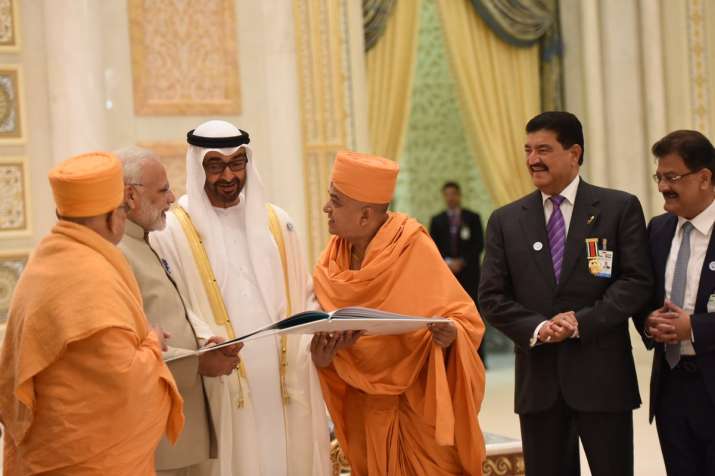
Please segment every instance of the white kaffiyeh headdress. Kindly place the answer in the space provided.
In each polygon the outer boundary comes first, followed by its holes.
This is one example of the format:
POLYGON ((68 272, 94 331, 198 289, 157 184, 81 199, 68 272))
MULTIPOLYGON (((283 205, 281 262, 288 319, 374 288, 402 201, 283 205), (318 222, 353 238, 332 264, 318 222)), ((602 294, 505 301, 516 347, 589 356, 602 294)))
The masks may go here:
POLYGON ((252 268, 266 308, 272 321, 280 318, 280 313, 285 305, 285 295, 280 258, 268 226, 268 220, 263 183, 253 161, 249 135, 226 121, 212 120, 202 124, 187 134, 188 147, 186 167, 187 175, 186 194, 179 198, 179 204, 186 209, 204 244, 216 278, 221 289, 226 290, 227 281, 231 270, 227 268, 228 254, 232 252, 226 246, 220 220, 204 189, 205 179, 205 172, 203 168, 203 159, 208 152, 215 151, 227 156, 234 154, 240 148, 245 148, 248 161, 246 168, 247 174, 241 200, 245 200, 245 223, 241 224, 246 232, 248 252, 252 268))

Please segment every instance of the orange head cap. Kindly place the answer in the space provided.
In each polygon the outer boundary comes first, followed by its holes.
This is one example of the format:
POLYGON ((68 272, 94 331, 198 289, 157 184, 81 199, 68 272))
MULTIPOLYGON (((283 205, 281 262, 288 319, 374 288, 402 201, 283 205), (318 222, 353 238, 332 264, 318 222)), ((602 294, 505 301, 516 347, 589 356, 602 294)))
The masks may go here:
POLYGON ((332 169, 331 182, 335 188, 352 199, 365 203, 376 204, 386 204, 390 202, 394 195, 399 166, 396 162, 377 156, 351 151, 339 151, 332 169))
POLYGON ((123 174, 121 162, 111 153, 103 152, 91 152, 70 158, 62 162, 52 169, 48 175, 59 215, 67 217, 90 217, 107 213, 117 208, 124 201, 124 191, 123 174))

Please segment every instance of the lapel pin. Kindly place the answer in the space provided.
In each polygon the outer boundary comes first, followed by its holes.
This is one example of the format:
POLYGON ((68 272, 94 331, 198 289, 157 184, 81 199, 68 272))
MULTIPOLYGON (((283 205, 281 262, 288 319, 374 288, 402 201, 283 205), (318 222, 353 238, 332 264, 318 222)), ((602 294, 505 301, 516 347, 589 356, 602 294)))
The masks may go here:
POLYGON ((709 270, 711 271, 715 271, 715 261, 711 261, 709 264, 709 270))
POLYGON ((593 223, 595 219, 595 217, 596 216, 593 215, 589 216, 589 217, 587 221, 588 226, 589 225, 593 223))
MULTIPOLYGON (((535 242, 534 242, 532 246, 535 251, 541 251, 543 248, 543 244, 539 241, 535 242)), ((713 264, 710 265, 713 266, 713 264)))

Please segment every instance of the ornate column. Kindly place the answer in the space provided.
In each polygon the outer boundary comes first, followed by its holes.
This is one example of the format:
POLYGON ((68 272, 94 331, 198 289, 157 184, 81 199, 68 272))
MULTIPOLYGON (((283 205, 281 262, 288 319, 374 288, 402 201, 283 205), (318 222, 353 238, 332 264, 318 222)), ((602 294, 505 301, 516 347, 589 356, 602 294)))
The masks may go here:
POLYGON ((44 0, 45 25, 52 147, 52 154, 55 163, 80 152, 107 147, 107 137, 105 115, 104 77, 102 62, 102 45, 101 22, 98 3, 91 1, 61 0, 44 0))
POLYGON ((364 123, 356 124, 356 120, 364 121, 364 108, 357 111, 355 105, 360 102, 367 103, 365 98, 360 99, 358 94, 364 94, 364 63, 360 71, 360 57, 356 61, 353 55, 362 55, 362 49, 350 44, 355 41, 354 27, 361 27, 361 18, 355 19, 356 9, 349 9, 345 0, 293 0, 295 22, 297 65, 299 78, 304 172, 306 196, 309 259, 312 264, 316 261, 328 237, 327 222, 321 209, 327 198, 330 169, 337 151, 344 148, 360 148, 366 146, 366 128, 364 123), (363 85, 356 88, 354 81, 361 79, 363 85))

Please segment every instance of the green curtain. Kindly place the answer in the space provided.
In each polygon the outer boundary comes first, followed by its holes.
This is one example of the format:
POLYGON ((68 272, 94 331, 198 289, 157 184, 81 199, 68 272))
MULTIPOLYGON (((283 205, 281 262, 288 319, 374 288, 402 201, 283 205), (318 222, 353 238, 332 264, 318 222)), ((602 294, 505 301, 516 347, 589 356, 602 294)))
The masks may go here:
POLYGON ((404 149, 400 158, 400 169, 394 203, 394 209, 409 214, 427 226, 432 216, 445 208, 440 187, 447 181, 458 181, 463 189, 463 206, 478 212, 485 224, 494 207, 489 191, 475 162, 467 139, 460 112, 458 91, 450 70, 442 26, 435 0, 423 0, 420 15, 420 25, 410 111, 404 149))
POLYGON ((377 42, 381 37, 385 30, 387 22, 395 6, 396 0, 363 0, 362 6, 363 8, 363 16, 365 52, 369 51, 377 42))
POLYGON ((542 110, 559 110, 563 107, 562 48, 559 20, 559 7, 558 0, 470 0, 479 16, 484 20, 500 39, 516 47, 528 47, 538 43, 540 48, 541 104, 542 110))

